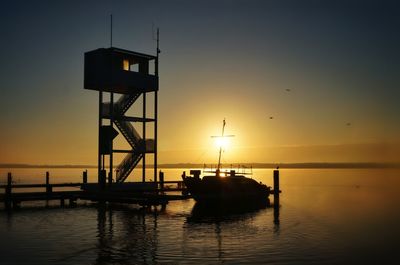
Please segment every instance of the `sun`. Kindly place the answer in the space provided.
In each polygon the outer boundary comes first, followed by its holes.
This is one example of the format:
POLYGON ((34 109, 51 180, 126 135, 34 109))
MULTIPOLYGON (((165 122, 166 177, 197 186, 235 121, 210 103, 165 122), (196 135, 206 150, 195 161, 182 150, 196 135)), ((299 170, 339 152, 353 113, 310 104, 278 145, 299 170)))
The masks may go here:
POLYGON ((225 149, 229 148, 230 144, 230 140, 229 137, 225 137, 221 136, 222 137, 215 137, 215 145, 219 148, 221 148, 225 150, 225 149))

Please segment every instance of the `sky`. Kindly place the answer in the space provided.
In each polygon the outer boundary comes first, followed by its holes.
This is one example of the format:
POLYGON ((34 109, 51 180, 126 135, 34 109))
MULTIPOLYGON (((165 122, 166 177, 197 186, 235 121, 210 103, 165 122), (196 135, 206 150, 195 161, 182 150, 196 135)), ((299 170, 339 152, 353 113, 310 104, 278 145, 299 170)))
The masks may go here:
MULTIPOLYGON (((220 134, 223 118, 227 122, 226 133, 235 135, 223 156, 224 163, 274 162, 278 163, 305 162, 400 162, 400 33, 400 4, 395 1, 254 1, 25 1, 1 1, 2 13, 0 20, 0 163, 61 164, 97 164, 98 93, 83 89, 83 62, 85 52, 110 45, 110 14, 113 14, 113 46, 144 53, 155 54, 156 45, 153 36, 153 27, 160 27, 159 154, 159 163, 204 163, 217 162, 218 150, 210 136, 220 134)), ((120 135, 116 141, 121 148, 129 146, 120 135)))

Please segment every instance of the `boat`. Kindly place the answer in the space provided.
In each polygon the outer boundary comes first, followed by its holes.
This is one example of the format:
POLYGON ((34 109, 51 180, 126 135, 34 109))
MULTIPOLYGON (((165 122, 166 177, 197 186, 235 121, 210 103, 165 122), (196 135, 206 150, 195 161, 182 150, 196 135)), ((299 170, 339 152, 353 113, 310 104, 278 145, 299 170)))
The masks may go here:
MULTIPOLYGON (((189 194, 193 197, 196 202, 204 204, 224 203, 247 204, 263 204, 269 201, 269 195, 271 192, 271 187, 268 186, 251 178, 245 176, 245 173, 240 173, 235 170, 223 171, 221 169, 221 162, 222 146, 220 146, 218 164, 215 170, 204 171, 212 174, 201 177, 201 170, 190 170, 190 174, 188 177, 185 173, 181 176, 189 194)), ((223 122, 221 138, 228 137, 224 135, 224 131, 226 123, 224 118, 223 122)))

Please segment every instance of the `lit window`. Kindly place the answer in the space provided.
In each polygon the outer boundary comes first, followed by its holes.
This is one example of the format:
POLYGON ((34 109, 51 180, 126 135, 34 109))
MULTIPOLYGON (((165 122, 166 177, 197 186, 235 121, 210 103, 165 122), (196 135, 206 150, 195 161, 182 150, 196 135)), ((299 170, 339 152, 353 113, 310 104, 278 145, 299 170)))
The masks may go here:
POLYGON ((128 71, 130 71, 130 65, 129 60, 125 59, 123 61, 123 70, 128 71))

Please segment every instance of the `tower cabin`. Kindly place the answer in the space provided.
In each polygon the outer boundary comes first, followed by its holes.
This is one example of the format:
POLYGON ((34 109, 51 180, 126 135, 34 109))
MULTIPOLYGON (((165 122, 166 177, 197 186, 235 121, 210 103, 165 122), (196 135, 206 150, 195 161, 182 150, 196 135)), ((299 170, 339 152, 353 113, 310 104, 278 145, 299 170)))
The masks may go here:
POLYGON ((158 90, 158 77, 153 73, 152 75, 149 71, 149 65, 150 61, 155 60, 156 56, 149 55, 112 47, 110 48, 101 48, 91 51, 85 53, 84 82, 84 88, 86 89, 123 94, 131 94, 139 92, 149 92, 158 90))

